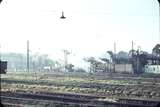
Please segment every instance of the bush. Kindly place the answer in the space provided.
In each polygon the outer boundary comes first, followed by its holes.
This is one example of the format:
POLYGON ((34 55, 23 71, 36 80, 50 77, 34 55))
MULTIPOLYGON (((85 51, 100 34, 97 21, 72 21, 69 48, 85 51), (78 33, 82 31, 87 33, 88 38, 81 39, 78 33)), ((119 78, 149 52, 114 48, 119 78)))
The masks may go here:
POLYGON ((78 68, 73 71, 78 72, 84 73, 87 72, 82 68, 78 68))

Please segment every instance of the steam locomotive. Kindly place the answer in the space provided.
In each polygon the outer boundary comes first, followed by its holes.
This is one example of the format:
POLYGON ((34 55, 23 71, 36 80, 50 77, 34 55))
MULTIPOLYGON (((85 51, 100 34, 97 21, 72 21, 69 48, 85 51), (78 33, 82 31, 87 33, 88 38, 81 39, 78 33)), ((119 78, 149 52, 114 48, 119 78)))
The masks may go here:
POLYGON ((6 74, 7 70, 7 61, 1 61, 0 59, 0 74, 6 74))

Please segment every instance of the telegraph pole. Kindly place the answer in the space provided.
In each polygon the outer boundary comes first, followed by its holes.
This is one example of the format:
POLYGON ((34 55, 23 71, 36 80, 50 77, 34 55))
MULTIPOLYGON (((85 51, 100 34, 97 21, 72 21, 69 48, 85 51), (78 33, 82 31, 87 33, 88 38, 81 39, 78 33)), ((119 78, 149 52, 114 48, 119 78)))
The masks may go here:
POLYGON ((131 52, 131 60, 132 68, 134 71, 134 67, 133 64, 134 66, 133 54, 133 48, 134 44, 132 39, 132 45, 131 49, 132 47, 131 52))
POLYGON ((116 43, 114 41, 114 48, 115 60, 116 58, 116 43))
POLYGON ((116 43, 114 41, 114 62, 113 60, 114 66, 114 71, 115 73, 115 69, 116 59, 116 43))
POLYGON ((0 45, 0 73, 1 71, 1 67, 2 69, 1 64, 1 60, 2 62, 1 57, 1 43, 0 45))
POLYGON ((1 60, 1 53, 2 55, 1 50, 1 43, 0 46, 0 62, 1 60))
POLYGON ((29 74, 29 40, 27 40, 27 71, 29 74))
POLYGON ((68 64, 68 55, 71 53, 67 50, 63 50, 64 54, 64 69, 66 73, 66 69, 68 64))
POLYGON ((133 59, 133 40, 132 43, 132 47, 131 56, 133 59))
POLYGON ((160 0, 158 0, 159 6, 159 43, 160 41, 160 0))
MULTIPOLYGON (((0 73, 1 71, 1 43, 0 45, 0 73)), ((3 0, 0 0, 0 4, 2 1, 3 0)))

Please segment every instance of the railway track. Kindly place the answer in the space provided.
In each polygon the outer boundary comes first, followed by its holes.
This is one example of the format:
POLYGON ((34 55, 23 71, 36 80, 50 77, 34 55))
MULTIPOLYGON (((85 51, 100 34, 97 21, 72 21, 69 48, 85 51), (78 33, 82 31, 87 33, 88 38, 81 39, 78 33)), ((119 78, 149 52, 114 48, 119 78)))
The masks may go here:
POLYGON ((58 83, 57 85, 57 82, 50 82, 42 80, 36 81, 21 80, 17 80, 3 79, 2 77, 1 82, 2 83, 6 83, 13 84, 11 83, 22 84, 26 84, 30 85, 39 84, 46 85, 61 86, 72 86, 76 87, 89 88, 100 88, 114 86, 122 86, 120 87, 127 86, 144 86, 142 85, 147 86, 155 87, 155 85, 151 84, 145 85, 147 84, 127 84, 123 85, 119 84, 111 84, 97 83, 90 83, 92 84, 88 83, 84 83, 78 84, 80 83, 75 84, 71 83, 58 83))
MULTIPOLYGON (((60 93, 55 93, 49 94, 44 93, 38 94, 29 93, 15 92, 16 93, 8 92, 2 92, 1 95, 1 99, 2 103, 7 105, 8 104, 23 104, 25 105, 29 104, 34 105, 46 105, 50 106, 57 105, 73 106, 90 107, 102 107, 106 106, 121 107, 156 107, 158 103, 159 102, 153 101, 135 100, 123 99, 112 101, 99 100, 100 97, 93 96, 83 95, 60 93), (136 103, 137 102, 139 103, 136 103)), ((102 97, 101 99, 103 99, 102 97)))
MULTIPOLYGON (((12 84, 18 84, 31 85, 43 85, 56 87, 60 87, 62 86, 71 90, 71 92, 75 91, 71 89, 77 88, 80 89, 78 88, 88 89, 86 88, 92 89, 103 90, 103 92, 99 92, 99 93, 95 91, 96 92, 86 92, 87 95, 88 94, 93 94, 99 96, 117 96, 128 97, 133 98, 131 97, 143 98, 154 99, 158 99, 160 94, 160 90, 159 92, 160 86, 158 85, 152 85, 140 84, 135 85, 131 84, 125 85, 112 84, 92 83, 60 83, 47 81, 41 80, 36 81, 22 80, 17 80, 5 79, 1 79, 1 83, 12 84), (109 90, 109 92, 106 92, 106 90, 109 90), (153 94, 150 93, 154 92, 153 93, 153 94)), ((83 90, 79 90, 79 93, 85 93, 83 90)), ((20 91, 21 89, 17 90, 20 91)))
POLYGON ((48 107, 59 106, 63 106, 61 107, 66 106, 64 107, 69 106, 73 106, 71 107, 78 106, 87 107, 91 106, 96 107, 103 107, 99 105, 87 104, 79 103, 75 103, 74 101, 74 104, 72 100, 72 102, 60 101, 59 98, 55 100, 56 99, 48 100, 50 99, 46 100, 48 99, 42 99, 28 98, 24 98, 10 97, 2 96, 2 103, 5 105, 9 106, 13 106, 13 107, 18 105, 18 107, 24 107, 22 106, 27 105, 36 106, 34 105, 39 106, 43 107, 42 106, 48 107))

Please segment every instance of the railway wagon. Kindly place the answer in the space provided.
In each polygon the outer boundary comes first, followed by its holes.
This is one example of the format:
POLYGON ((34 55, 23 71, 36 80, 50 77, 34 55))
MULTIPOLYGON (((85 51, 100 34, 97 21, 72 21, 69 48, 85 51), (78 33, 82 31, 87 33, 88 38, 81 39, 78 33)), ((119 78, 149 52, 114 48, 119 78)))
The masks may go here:
POLYGON ((7 70, 7 61, 1 61, 0 59, 0 74, 6 74, 7 70))

